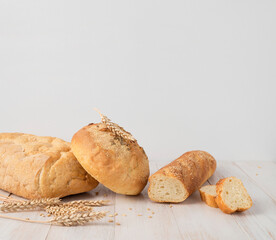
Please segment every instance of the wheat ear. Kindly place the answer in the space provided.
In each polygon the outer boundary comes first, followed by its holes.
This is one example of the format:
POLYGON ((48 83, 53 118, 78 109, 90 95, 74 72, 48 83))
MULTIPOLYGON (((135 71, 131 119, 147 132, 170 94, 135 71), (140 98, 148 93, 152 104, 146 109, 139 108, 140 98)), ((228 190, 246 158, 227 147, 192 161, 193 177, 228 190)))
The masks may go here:
POLYGON ((93 207, 89 206, 80 205, 76 207, 66 206, 60 205, 56 205, 58 206, 47 206, 45 207, 45 211, 49 214, 56 216, 67 215, 69 215, 73 213, 86 212, 91 212, 93 209, 93 207))
POLYGON ((106 213, 108 212, 93 212, 89 213, 76 213, 68 215, 59 216, 55 216, 53 220, 48 221, 52 224, 67 226, 70 226, 83 225, 86 223, 97 220, 101 219, 106 216, 106 213))
POLYGON ((108 117, 102 114, 99 110, 95 108, 94 110, 98 112, 100 115, 102 123, 104 123, 105 124, 107 129, 111 131, 114 135, 122 138, 126 140, 128 140, 132 142, 135 142, 136 140, 131 134, 127 132, 121 127, 117 124, 113 123, 108 117))
POLYGON ((107 200, 99 200, 95 201, 89 200, 76 200, 78 201, 73 201, 62 203, 59 205, 73 207, 78 207, 79 205, 86 206, 101 206, 106 205, 110 202, 107 200))
POLYGON ((26 210, 31 210, 44 208, 46 206, 59 204, 60 203, 60 199, 58 198, 46 198, 42 199, 38 199, 22 201, 14 201, 6 202, 6 201, 0 204, 0 211, 6 212, 10 212, 26 210))

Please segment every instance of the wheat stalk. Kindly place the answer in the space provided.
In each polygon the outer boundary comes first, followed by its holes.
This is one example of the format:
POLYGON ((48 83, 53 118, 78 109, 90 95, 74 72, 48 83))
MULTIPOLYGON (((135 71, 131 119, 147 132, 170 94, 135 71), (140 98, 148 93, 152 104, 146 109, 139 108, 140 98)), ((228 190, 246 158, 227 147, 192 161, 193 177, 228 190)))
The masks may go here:
POLYGON ((6 212, 10 212, 26 210, 31 210, 44 208, 46 206, 59 204, 60 203, 60 199, 58 198, 45 198, 43 199, 38 199, 22 201, 12 201, 8 202, 4 201, 4 202, 0 204, 0 211, 6 212))
POLYGON ((15 201, 22 202, 25 200, 22 200, 16 199, 10 196, 6 196, 2 194, 0 194, 0 200, 3 201, 15 201))
POLYGON ((12 201, 16 201, 16 200, 8 198, 4 198, 0 197, 0 201, 7 202, 12 201))
POLYGON ((9 219, 22 221, 34 223, 42 223, 46 224, 48 223, 58 225, 69 226, 84 225, 84 224, 92 221, 101 219, 106 216, 106 213, 108 212, 92 212, 90 213, 81 213, 83 214, 78 213, 62 216, 57 216, 52 219, 53 220, 45 221, 39 221, 27 219, 20 218, 2 215, 0 215, 1 218, 4 218, 9 219))
POLYGON ((8 196, 1 194, 0 195, 1 197, 8 198, 8 196))
POLYGON ((45 211, 49 214, 56 216, 67 215, 74 213, 85 212, 91 212, 93 209, 93 207, 89 206, 80 205, 76 207, 67 206, 59 205, 57 206, 47 206, 45 207, 45 211))
POLYGON ((108 117, 102 114, 99 110, 95 108, 95 112, 96 110, 100 115, 102 123, 104 123, 105 124, 107 129, 111 131, 114 135, 124 139, 127 140, 132 141, 130 142, 135 142, 136 140, 131 134, 127 132, 121 127, 119 125, 112 122, 111 121, 108 117))

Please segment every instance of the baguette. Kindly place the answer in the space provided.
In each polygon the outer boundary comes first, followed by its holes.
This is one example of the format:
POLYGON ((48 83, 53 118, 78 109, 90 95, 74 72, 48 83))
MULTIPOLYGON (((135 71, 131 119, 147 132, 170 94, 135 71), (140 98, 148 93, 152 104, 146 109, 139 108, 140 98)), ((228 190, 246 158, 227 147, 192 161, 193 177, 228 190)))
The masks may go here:
POLYGON ((225 213, 229 214, 238 211, 244 211, 248 209, 253 205, 252 200, 248 193, 247 192, 241 180, 240 180, 235 177, 230 177, 219 180, 216 185, 216 191, 217 195, 216 200, 218 207, 225 213))
POLYGON ((169 164, 162 168, 152 175, 149 179, 150 184, 148 190, 148 194, 149 198, 153 201, 160 202, 182 202, 202 185, 214 172, 216 168, 216 161, 209 153, 202 151, 192 151, 184 154, 180 157, 169 164))
POLYGON ((52 137, 41 137, 33 135, 20 133, 0 133, 0 188, 11 193, 30 199, 42 198, 61 197, 88 191, 96 187, 99 183, 89 175, 80 165, 71 151, 70 144, 60 139, 52 137))

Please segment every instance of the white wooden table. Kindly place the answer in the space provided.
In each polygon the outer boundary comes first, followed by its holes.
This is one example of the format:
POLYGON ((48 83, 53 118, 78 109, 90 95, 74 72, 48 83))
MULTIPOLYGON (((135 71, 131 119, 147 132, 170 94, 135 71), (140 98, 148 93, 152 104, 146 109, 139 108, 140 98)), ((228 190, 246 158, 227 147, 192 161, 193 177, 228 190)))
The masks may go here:
MULTIPOLYGON (((242 180, 253 200, 253 207, 247 211, 230 215, 224 214, 218 209, 209 207, 202 202, 198 192, 195 193, 182 203, 176 204, 160 204, 152 202, 148 199, 146 188, 139 196, 125 196, 115 194, 102 186, 99 186, 91 192, 65 198, 65 200, 90 199, 110 199, 112 203, 108 206, 99 208, 99 210, 109 210, 110 214, 119 213, 116 217, 108 217, 105 219, 86 226, 66 227, 34 223, 29 223, 6 219, 0 219, 0 239, 6 240, 11 239, 29 240, 32 239, 65 240, 76 239, 80 240, 87 239, 118 239, 122 240, 143 239, 173 239, 276 239, 276 162, 219 162, 218 167, 214 175, 210 178, 206 184, 214 184, 221 178, 231 176, 236 176, 242 180), (115 221, 111 223, 107 221, 111 219, 115 221), (97 196, 95 192, 100 192, 97 196), (116 222, 121 225, 115 225, 116 222)), ((40 216, 40 212, 22 212, 20 213, 9 213, 7 215, 38 220, 46 220, 40 216)), ((151 173, 164 164, 151 163, 151 173)), ((1 190, 1 194, 9 194, 1 190)))

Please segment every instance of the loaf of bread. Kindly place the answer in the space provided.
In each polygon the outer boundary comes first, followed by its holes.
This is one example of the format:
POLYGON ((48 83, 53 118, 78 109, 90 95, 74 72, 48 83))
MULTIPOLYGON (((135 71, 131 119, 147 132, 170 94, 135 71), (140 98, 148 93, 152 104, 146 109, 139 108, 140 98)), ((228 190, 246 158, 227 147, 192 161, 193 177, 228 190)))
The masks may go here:
POLYGON ((151 200, 158 202, 182 202, 202 185, 208 178, 212 176, 216 168, 216 162, 214 158, 208 153, 203 151, 191 151, 184 154, 180 157, 169 164, 162 168, 152 175, 149 179, 150 184, 148 190, 148 195, 151 200))
POLYGON ((199 190, 202 201, 204 201, 207 205, 211 207, 218 208, 218 206, 216 202, 217 193, 216 192, 216 185, 208 185, 201 187, 199 190))
POLYGON ((0 133, 0 188, 4 190, 29 199, 57 197, 62 197, 73 194, 89 191, 97 186, 98 182, 89 175, 81 166, 71 151, 70 144, 60 139, 52 137, 41 137, 33 135, 20 133, 0 133))
POLYGON ((238 211, 244 211, 248 209, 253 205, 252 200, 250 196, 244 186, 241 180, 236 178, 237 177, 230 177, 219 180, 216 185, 216 194, 217 192, 216 202, 218 206, 224 213, 228 213, 229 214, 238 211))
MULTIPOLYGON (((144 151, 132 137, 130 134, 116 124, 109 122, 104 123, 89 124, 78 131, 73 137, 71 143, 72 151, 85 170, 98 181, 111 190, 119 194, 136 195, 140 193, 143 189, 146 186, 149 174, 149 164, 147 156, 144 151)), ((103 121, 110 121, 106 117, 103 121)))

